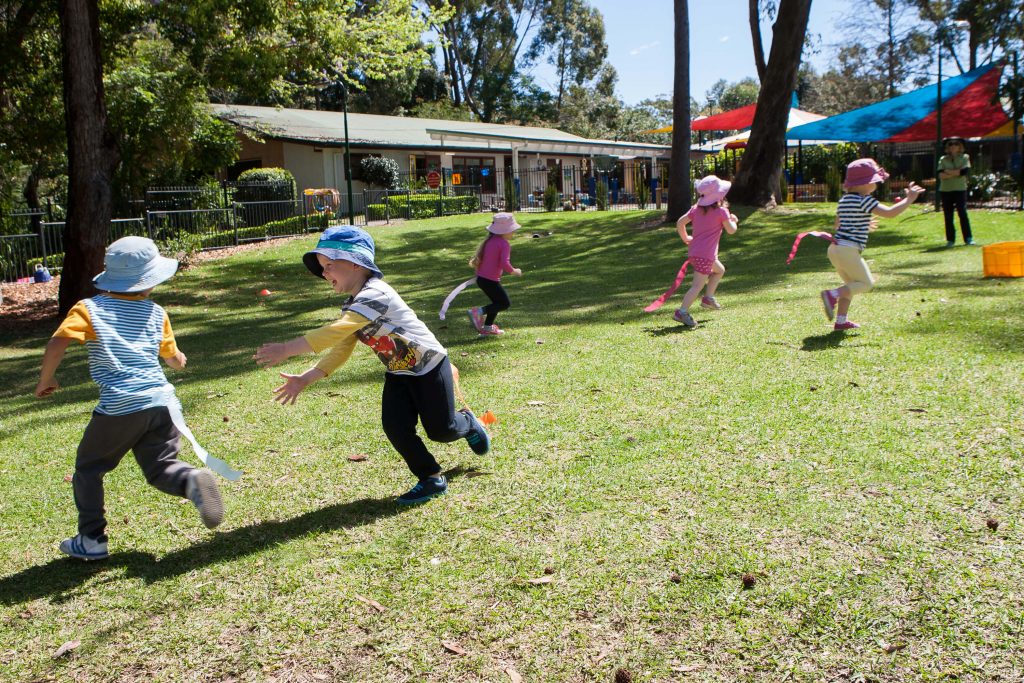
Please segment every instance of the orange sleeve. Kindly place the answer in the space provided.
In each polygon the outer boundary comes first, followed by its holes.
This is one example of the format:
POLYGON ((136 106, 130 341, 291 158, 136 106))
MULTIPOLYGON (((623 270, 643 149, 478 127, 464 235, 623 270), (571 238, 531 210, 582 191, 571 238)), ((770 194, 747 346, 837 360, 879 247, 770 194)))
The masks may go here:
POLYGON ((72 308, 52 336, 57 337, 69 338, 80 343, 97 339, 88 311, 83 301, 79 301, 72 308))
POLYGON ((169 358, 174 356, 178 353, 178 349, 172 328, 169 319, 165 311, 163 323, 163 335, 160 347, 159 355, 163 358, 169 358))

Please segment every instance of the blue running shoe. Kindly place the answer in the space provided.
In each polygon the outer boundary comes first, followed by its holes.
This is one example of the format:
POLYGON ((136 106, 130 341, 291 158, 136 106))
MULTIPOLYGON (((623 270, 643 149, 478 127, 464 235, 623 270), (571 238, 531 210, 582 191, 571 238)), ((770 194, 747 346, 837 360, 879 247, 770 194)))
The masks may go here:
POLYGON ((93 538, 79 534, 61 542, 59 546, 59 550, 66 555, 79 559, 88 561, 105 559, 109 556, 106 536, 93 538))
POLYGON ((447 481, 443 475, 438 475, 435 477, 427 477, 421 480, 411 489, 407 492, 396 498, 397 503, 403 505, 412 505, 426 502, 433 498, 444 495, 448 487, 447 481))
POLYGON ((483 455, 489 452, 490 448, 490 438, 484 426, 468 408, 459 410, 469 417, 471 422, 470 430, 466 436, 466 440, 475 454, 479 455, 483 455))

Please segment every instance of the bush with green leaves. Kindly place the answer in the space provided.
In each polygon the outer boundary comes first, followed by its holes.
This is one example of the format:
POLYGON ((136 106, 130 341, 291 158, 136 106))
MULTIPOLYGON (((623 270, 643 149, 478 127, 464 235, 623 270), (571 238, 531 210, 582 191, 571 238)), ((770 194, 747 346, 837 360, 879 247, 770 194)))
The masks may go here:
POLYGON ((393 218, 403 218, 412 220, 436 217, 442 214, 446 215, 471 213, 479 210, 480 205, 479 198, 475 194, 451 196, 442 195, 439 203, 437 191, 433 193, 397 195, 387 196, 386 203, 377 203, 366 206, 367 221, 377 221, 393 218))
POLYGON ((393 189, 399 185, 400 171, 398 163, 393 159, 375 156, 370 156, 362 159, 360 163, 363 179, 371 186, 379 186, 385 189, 393 189))
POLYGON ((996 190, 1000 180, 999 175, 994 172, 984 172, 977 173, 972 173, 967 176, 968 195, 972 200, 984 202, 992 199, 995 195, 996 190))
POLYGON ((295 179, 292 173, 286 169, 270 167, 253 169, 245 171, 239 175, 233 201, 240 203, 264 201, 270 201, 291 200, 295 199, 295 179))
POLYGON ((828 202, 835 202, 839 200, 842 194, 843 172, 836 165, 832 165, 826 170, 825 179, 827 195, 828 202))
POLYGON ((552 184, 548 184, 543 195, 543 204, 545 211, 552 212, 557 210, 560 202, 558 190, 556 186, 552 184))
POLYGON ((598 211, 603 211, 607 210, 609 203, 609 193, 607 179, 605 178, 598 178, 596 185, 596 202, 598 211))
POLYGON ((511 174, 507 174, 504 183, 504 205, 506 211, 514 211, 519 210, 519 203, 514 180, 512 179, 511 174))

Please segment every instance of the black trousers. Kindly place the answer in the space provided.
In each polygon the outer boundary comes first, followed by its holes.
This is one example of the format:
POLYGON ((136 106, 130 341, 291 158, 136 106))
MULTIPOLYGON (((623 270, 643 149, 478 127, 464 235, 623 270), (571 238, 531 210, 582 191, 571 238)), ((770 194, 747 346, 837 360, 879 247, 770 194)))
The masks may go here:
POLYGON ((972 239, 972 233, 966 207, 967 191, 944 191, 940 193, 944 215, 945 229, 947 242, 954 242, 956 237, 953 216, 955 210, 959 218, 962 235, 965 243, 972 239))
POLYGON ((471 421, 467 415, 455 410, 452 370, 449 360, 446 356, 439 365, 426 374, 418 376, 386 373, 382 398, 382 426, 389 441, 402 457, 414 475, 419 479, 438 474, 442 468, 416 432, 417 420, 421 423, 429 439, 436 442, 448 443, 466 437, 470 430, 471 421))
POLYGON ((496 316, 499 312, 507 310, 511 305, 509 297, 499 281, 495 281, 478 276, 477 281, 478 286, 492 302, 482 308, 485 317, 484 322, 485 325, 492 325, 495 321, 496 316))
POLYGON ((161 491, 176 496, 184 496, 187 477, 195 468, 177 459, 180 434, 173 424, 167 407, 155 407, 124 415, 112 416, 94 412, 78 448, 72 483, 75 503, 78 510, 78 528, 81 535, 98 538, 106 532, 103 477, 119 464, 128 451, 132 451, 149 484, 161 491))

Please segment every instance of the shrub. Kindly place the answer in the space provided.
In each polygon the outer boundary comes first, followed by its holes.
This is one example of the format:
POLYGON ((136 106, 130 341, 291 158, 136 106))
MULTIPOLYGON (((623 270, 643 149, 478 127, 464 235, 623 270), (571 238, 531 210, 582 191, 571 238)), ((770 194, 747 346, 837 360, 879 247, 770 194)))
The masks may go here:
POLYGON ((828 168, 825 175, 825 179, 827 188, 827 200, 830 202, 835 202, 839 200, 842 194, 842 182, 843 174, 836 164, 832 164, 828 168))
POLYGON ((440 207, 437 192, 422 194, 389 195, 386 199, 386 203, 378 203, 367 205, 366 210, 366 216, 368 221, 382 220, 399 217, 414 220, 439 216, 439 208, 446 215, 458 213, 471 213, 480 209, 479 198, 475 195, 442 195, 440 207))
POLYGON ((516 190, 515 183, 510 173, 507 173, 504 184, 504 202, 506 211, 516 211, 520 208, 516 190))
POLYGON ((597 209, 601 211, 607 210, 609 199, 609 193, 607 181, 602 178, 598 178, 596 186, 596 199, 597 209))
POLYGON ((360 163, 364 180, 371 186, 380 186, 386 189, 392 189, 398 186, 400 177, 399 164, 394 160, 389 158, 370 156, 362 159, 360 163))
POLYGON ((635 172, 634 183, 636 194, 637 203, 640 210, 645 210, 650 200, 650 185, 646 175, 645 169, 639 167, 635 172))
POLYGON ((970 198, 976 201, 987 201, 993 198, 996 189, 1000 179, 997 174, 990 172, 983 172, 979 173, 973 173, 967 176, 968 194, 970 198))
POLYGON ((789 189, 788 181, 784 170, 780 173, 779 180, 779 184, 777 200, 777 204, 781 205, 786 203, 789 189))
POLYGON ((559 194, 556 186, 552 184, 548 184, 544 192, 543 199, 543 205, 546 211, 550 212, 557 211, 559 204, 559 194))
POLYGON ((289 200, 295 199, 295 179, 291 172, 282 168, 259 168, 245 171, 239 175, 233 201, 240 203, 262 201, 289 200))

